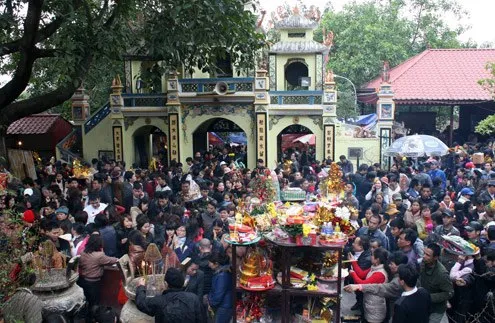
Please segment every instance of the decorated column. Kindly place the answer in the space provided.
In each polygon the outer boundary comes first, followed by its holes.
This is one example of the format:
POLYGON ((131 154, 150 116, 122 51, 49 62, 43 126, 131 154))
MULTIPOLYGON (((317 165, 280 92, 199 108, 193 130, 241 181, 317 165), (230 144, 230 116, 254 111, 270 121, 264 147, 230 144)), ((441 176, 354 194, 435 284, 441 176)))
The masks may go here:
POLYGON ((391 158, 384 155, 385 150, 391 145, 392 137, 392 129, 395 111, 395 104, 393 100, 394 95, 390 81, 389 63, 385 61, 384 63, 382 75, 382 81, 380 85, 380 89, 378 93, 377 110, 378 121, 377 125, 378 133, 380 140, 380 162, 382 169, 389 170, 391 165, 391 158))
MULTIPOLYGON (((269 80, 267 76, 267 71, 263 66, 256 71, 256 76, 254 81, 255 97, 254 105, 255 103, 256 139, 256 159, 262 159, 265 165, 268 165, 269 158, 268 160, 267 139, 268 112, 269 98, 268 90, 269 84, 269 80)), ((275 157, 273 160, 277 160, 275 155, 269 157, 275 157)))
POLYGON ((333 71, 329 68, 326 73, 324 85, 323 100, 323 121, 324 141, 323 145, 324 149, 323 157, 326 158, 335 159, 335 125, 336 115, 337 93, 335 86, 333 71))
POLYGON ((169 140, 169 150, 168 148, 169 161, 176 160, 174 161, 180 162, 180 114, 179 86, 178 79, 176 71, 172 71, 169 76, 167 83, 167 97, 168 117, 168 128, 169 132, 168 136, 169 140))
POLYGON ((90 95, 87 95, 83 86, 80 86, 75 92, 71 99, 72 115, 72 119, 75 125, 80 126, 89 118, 90 114, 90 106, 88 100, 90 95))
POLYGON ((116 161, 123 161, 123 137, 122 126, 124 118, 121 110, 124 106, 124 101, 122 96, 122 92, 123 86, 119 75, 115 75, 117 76, 113 79, 111 88, 112 92, 110 95, 111 118, 113 121, 112 127, 113 141, 113 145, 114 157, 116 161))

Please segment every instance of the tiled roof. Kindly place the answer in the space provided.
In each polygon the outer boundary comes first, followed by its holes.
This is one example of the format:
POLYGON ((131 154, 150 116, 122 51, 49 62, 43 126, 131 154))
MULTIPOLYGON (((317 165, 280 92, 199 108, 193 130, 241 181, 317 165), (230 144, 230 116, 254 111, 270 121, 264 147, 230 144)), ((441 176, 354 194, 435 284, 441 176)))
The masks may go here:
POLYGON ((293 29, 313 29, 317 27, 317 22, 311 20, 301 15, 297 14, 294 14, 284 19, 275 23, 275 28, 278 29, 282 29, 286 30, 293 29))
POLYGON ((312 40, 306 40, 304 41, 281 41, 274 44, 270 49, 270 53, 280 53, 278 54, 285 53, 322 53, 329 49, 322 44, 312 40))
MULTIPOLYGON (((495 62, 495 49, 428 49, 390 70, 390 80, 394 93, 394 100, 407 102, 430 101, 446 102, 455 101, 481 101, 492 100, 489 92, 485 90, 478 84, 479 80, 491 76, 485 67, 488 62, 495 62)), ((381 81, 381 76, 364 85, 363 88, 379 88, 381 81)))
POLYGON ((7 132, 8 135, 19 134, 25 135, 30 134, 44 134, 48 132, 52 127, 60 116, 57 114, 36 114, 18 120, 14 122, 8 127, 7 132))

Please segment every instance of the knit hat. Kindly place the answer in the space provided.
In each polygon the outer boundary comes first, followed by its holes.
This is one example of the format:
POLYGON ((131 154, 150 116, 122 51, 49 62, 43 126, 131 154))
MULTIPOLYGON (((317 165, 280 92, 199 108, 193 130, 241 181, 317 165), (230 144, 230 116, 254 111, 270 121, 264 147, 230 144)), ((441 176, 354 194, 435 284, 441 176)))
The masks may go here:
POLYGON ((169 268, 166 273, 165 278, 165 280, 170 288, 182 288, 184 285, 184 278, 180 270, 179 270, 175 268, 169 268))
POLYGON ((35 219, 35 215, 33 211, 31 210, 26 210, 23 214, 23 221, 30 223, 34 223, 35 219))
POLYGON ((63 213, 67 215, 69 212, 68 208, 66 206, 62 206, 58 208, 55 212, 56 213, 63 213))

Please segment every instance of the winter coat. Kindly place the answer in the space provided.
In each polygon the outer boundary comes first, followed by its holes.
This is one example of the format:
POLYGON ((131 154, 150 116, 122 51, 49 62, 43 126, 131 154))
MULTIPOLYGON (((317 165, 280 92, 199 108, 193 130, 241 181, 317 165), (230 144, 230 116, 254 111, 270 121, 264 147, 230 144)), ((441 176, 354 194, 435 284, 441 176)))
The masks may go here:
POLYGON ((117 239, 117 244, 119 255, 122 256, 128 253, 129 247, 129 241, 126 241, 123 245, 121 241, 126 238, 128 238, 129 234, 133 229, 131 228, 126 228, 119 224, 115 227, 117 239))
POLYGON ((450 279, 449 274, 443 265, 438 260, 433 267, 426 266, 424 262, 421 265, 420 277, 419 282, 420 286, 426 289, 430 293, 432 304, 431 308, 432 312, 440 314, 445 312, 447 302, 454 294, 452 283, 450 279))
POLYGON ((398 274, 395 274, 393 278, 390 282, 382 284, 365 284, 361 285, 363 293, 367 293, 375 295, 386 298, 388 302, 389 306, 389 311, 391 318, 393 315, 393 310, 395 301, 400 297, 403 290, 399 282, 398 274))
POLYGON ((198 268, 196 275, 190 277, 188 282, 184 289, 184 291, 193 293, 197 295, 198 297, 202 298, 204 294, 204 273, 200 270, 198 268))
POLYGON ((202 322, 201 304, 198 296, 192 293, 182 291, 178 289, 173 289, 165 290, 162 295, 149 298, 146 295, 146 288, 143 286, 139 286, 136 291, 136 303, 137 307, 140 311, 149 315, 155 317, 155 322, 160 323, 168 323, 185 322, 198 323, 202 322))
POLYGON ((209 304, 213 309, 224 308, 230 309, 233 305, 232 300, 232 274, 230 270, 230 265, 226 265, 217 269, 212 277, 211 290, 208 295, 208 300, 209 304))
MULTIPOLYGON (((383 322, 386 316, 387 308, 385 297, 380 296, 365 292, 363 301, 364 303, 364 315, 366 320, 370 323, 379 323, 383 322)), ((386 282, 388 278, 388 274, 385 270, 383 265, 373 266, 368 271, 361 271, 358 266, 352 263, 353 269, 356 271, 350 273, 355 282, 362 284, 374 283, 378 284, 382 284, 386 282)))
POLYGON ((114 257, 119 256, 118 250, 117 247, 117 235, 115 230, 113 226, 109 225, 99 229, 100 236, 102 237, 103 243, 103 248, 106 256, 114 257))

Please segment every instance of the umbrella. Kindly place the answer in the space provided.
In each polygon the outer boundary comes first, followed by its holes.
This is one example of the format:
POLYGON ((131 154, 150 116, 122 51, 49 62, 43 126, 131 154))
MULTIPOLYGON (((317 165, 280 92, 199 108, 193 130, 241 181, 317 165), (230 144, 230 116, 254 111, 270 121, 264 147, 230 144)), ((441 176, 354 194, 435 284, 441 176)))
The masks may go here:
POLYGON ((316 136, 313 134, 306 134, 308 135, 304 135, 293 140, 292 143, 300 142, 304 144, 315 145, 316 141, 316 136))
POLYGON ((405 157, 411 157, 415 158, 427 156, 442 156, 448 154, 449 149, 442 141, 437 138, 431 136, 425 135, 412 135, 400 138, 393 142, 391 146, 386 149, 385 154, 387 156, 395 156, 399 155, 405 157))

